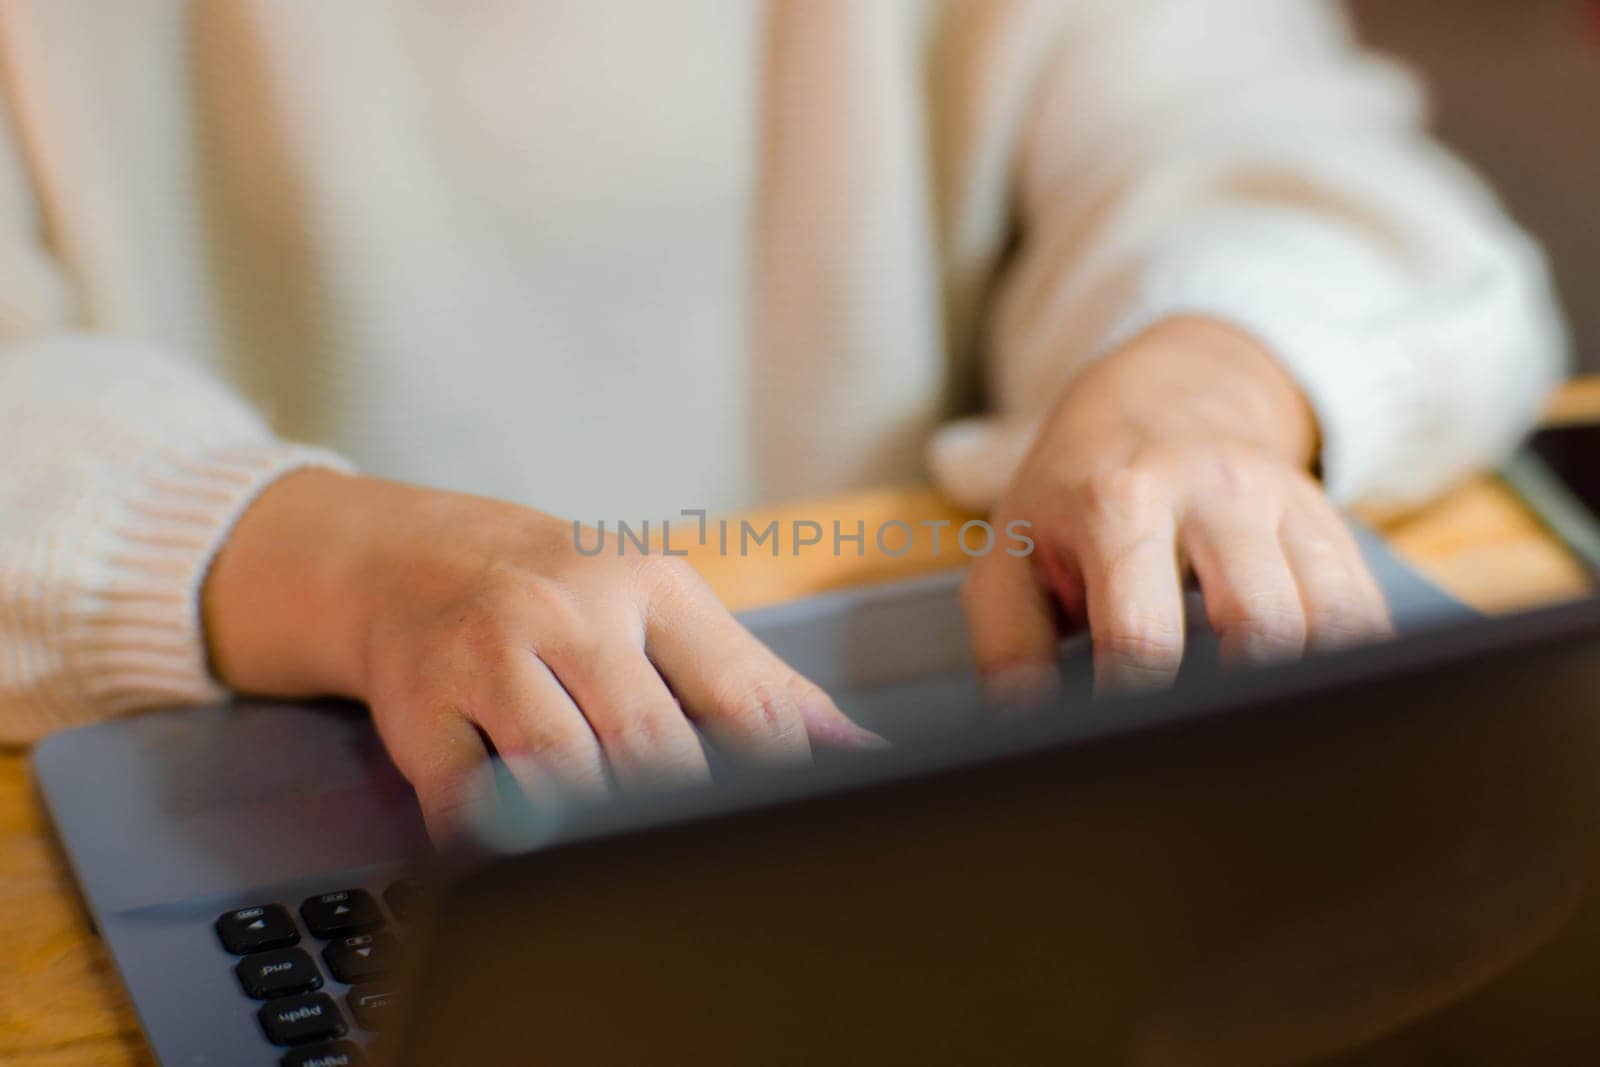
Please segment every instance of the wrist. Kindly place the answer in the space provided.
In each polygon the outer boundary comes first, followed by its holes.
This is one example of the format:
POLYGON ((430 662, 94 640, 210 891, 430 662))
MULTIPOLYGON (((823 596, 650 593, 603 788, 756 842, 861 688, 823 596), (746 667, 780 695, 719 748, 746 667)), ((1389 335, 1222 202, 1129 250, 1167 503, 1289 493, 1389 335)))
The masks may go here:
POLYGON ((360 696, 364 666, 364 637, 370 609, 360 572, 364 553, 361 546, 369 541, 365 486, 372 480, 327 469, 304 469, 287 474, 265 489, 242 515, 208 571, 201 593, 202 620, 211 666, 218 679, 234 690, 266 696, 360 696))
POLYGON ((1301 469, 1314 469, 1319 451, 1319 429, 1314 412, 1304 393, 1266 345, 1243 330, 1222 321, 1198 316, 1183 316, 1161 320, 1091 366, 1069 392, 1068 403, 1080 385, 1090 385, 1091 399, 1074 418, 1102 423, 1109 418, 1164 438, 1176 435, 1222 437, 1247 443, 1301 469))

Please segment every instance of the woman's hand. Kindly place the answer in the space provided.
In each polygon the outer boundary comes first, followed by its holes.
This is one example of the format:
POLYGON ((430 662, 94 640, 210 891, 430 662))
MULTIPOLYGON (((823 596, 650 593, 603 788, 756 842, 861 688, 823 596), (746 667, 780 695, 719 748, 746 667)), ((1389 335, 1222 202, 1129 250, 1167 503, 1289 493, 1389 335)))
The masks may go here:
POLYGON ((619 557, 614 538, 598 556, 578 553, 571 523, 510 504, 324 471, 304 471, 280 479, 249 508, 217 559, 204 589, 203 609, 214 670, 235 690, 269 696, 341 695, 365 701, 391 754, 416 791, 431 833, 438 837, 454 828, 482 782, 487 739, 521 780, 533 787, 553 781, 584 792, 654 780, 704 778, 709 770, 691 719, 717 747, 760 760, 805 761, 813 743, 855 746, 882 742, 849 721, 820 689, 795 673, 738 624, 682 559, 637 553, 619 557))
POLYGON ((1391 632, 1385 602, 1342 518, 1311 475, 1317 445, 1314 415, 1293 382, 1259 343, 1228 326, 1198 317, 1165 320, 1091 367, 1071 386, 1050 414, 996 514, 996 526, 1018 519, 1031 521, 1037 549, 1029 559, 995 553, 974 562, 963 598, 979 665, 999 698, 1025 702, 1040 698, 1053 686, 1060 624, 1087 621, 1094 647, 1097 683, 1102 689, 1165 685, 1176 675, 1185 645, 1183 580, 1190 569, 1199 579, 1209 619, 1228 660, 1256 663, 1300 656, 1304 650, 1379 637, 1391 632))

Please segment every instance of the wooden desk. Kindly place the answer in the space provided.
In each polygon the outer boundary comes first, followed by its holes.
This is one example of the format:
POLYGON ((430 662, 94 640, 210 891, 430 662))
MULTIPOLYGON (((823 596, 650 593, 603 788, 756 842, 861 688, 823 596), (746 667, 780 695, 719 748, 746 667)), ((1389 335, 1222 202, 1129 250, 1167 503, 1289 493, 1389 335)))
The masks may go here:
MULTIPOLYGON (((0 1062, 16 1067, 113 1067, 150 1062, 136 1023, 101 944, 90 931, 34 793, 25 754, 0 751, 0 1062)), ((1589 585, 1582 571, 1498 482, 1486 477, 1462 487, 1422 514, 1383 527, 1399 553, 1456 595, 1487 611, 1504 611, 1584 594, 1589 585)), ((699 557, 697 564, 728 602, 739 608, 868 581, 885 580, 958 564, 961 556, 947 552, 940 561, 912 555, 895 560, 870 553, 865 557, 737 560, 699 557)), ((763 514, 757 520, 802 516, 820 521, 864 519, 870 531, 885 519, 962 518, 925 491, 889 491, 856 495, 763 514)), ((1579 383, 1563 393, 1552 413, 1559 420, 1600 411, 1600 383, 1579 383)))

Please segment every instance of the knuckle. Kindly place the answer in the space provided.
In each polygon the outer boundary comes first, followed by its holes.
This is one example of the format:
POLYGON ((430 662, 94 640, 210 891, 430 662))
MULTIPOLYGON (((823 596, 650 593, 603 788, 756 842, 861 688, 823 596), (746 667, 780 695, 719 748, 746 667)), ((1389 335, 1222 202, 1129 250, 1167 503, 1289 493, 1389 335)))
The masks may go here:
POLYGON ((500 697, 514 699, 522 686, 519 658, 528 654, 506 641, 472 641, 467 648, 468 656, 464 665, 464 681, 471 680, 471 691, 486 691, 500 697))
POLYGON ((697 580, 698 573, 684 557, 661 554, 653 554, 641 558, 639 564, 641 569, 663 581, 684 582, 697 580))
POLYGON ((1312 629, 1318 642, 1333 644, 1345 644, 1382 635, 1386 628, 1386 619, 1372 609, 1358 596, 1348 593, 1342 593, 1331 597, 1316 610, 1312 629))
POLYGON ((583 614, 578 598, 570 587, 560 582, 549 578, 539 577, 519 583, 518 597, 521 610, 529 611, 543 624, 563 632, 579 630, 583 614))
POLYGON ((587 767, 596 761, 595 743, 587 731, 576 727, 568 727, 554 722, 545 722, 532 732, 525 743, 521 754, 529 756, 542 763, 559 767, 587 767))
POLYGON ((802 715, 804 710, 822 707, 832 708, 833 703, 832 699, 823 688, 803 675, 797 673, 792 675, 786 687, 797 715, 802 715))
POLYGON ((486 646, 503 642, 503 635, 517 628, 522 621, 535 620, 563 628, 576 623, 579 617, 577 601, 569 589, 553 580, 507 569, 496 569, 483 577, 477 588, 458 604, 450 616, 450 625, 458 639, 472 646, 486 646))
POLYGON ((448 749, 429 743, 451 728, 454 721, 462 717, 459 690, 460 669, 458 660, 445 654, 443 648, 420 655, 409 673, 381 699, 372 701, 372 714, 380 729, 393 729, 405 742, 400 748, 410 756, 407 776, 416 778, 436 777, 435 770, 445 768, 448 749))
POLYGON ((541 659, 558 672, 573 671, 581 678, 595 677, 613 657, 613 642, 596 629, 587 625, 580 618, 564 625, 552 625, 537 638, 536 650, 541 659))
POLYGON ((1377 638, 1381 633, 1381 628, 1363 620, 1349 617, 1330 616, 1320 619, 1309 641, 1320 648, 1334 648, 1352 645, 1377 638))
POLYGON ((698 596, 701 580, 698 573, 681 558, 654 555, 641 558, 632 564, 625 581, 628 594, 641 613, 648 628, 675 620, 675 625, 689 625, 687 620, 703 617, 708 607, 707 599, 698 596))
POLYGON ((739 682, 721 696, 718 704, 733 718, 756 731, 777 741, 794 742, 804 737, 804 729, 793 697, 787 686, 769 681, 739 682))
POLYGON ((581 666, 602 662, 610 655, 617 638, 602 622, 604 615, 603 605, 592 603, 586 606, 574 591, 558 582, 539 579, 527 591, 532 607, 528 644, 546 663, 581 666))
POLYGON ((1268 489, 1268 481, 1260 461, 1253 456, 1248 457, 1230 449, 1214 449, 1197 459, 1207 494, 1235 500, 1242 498, 1254 499, 1268 489))
POLYGON ((452 778, 431 780, 419 788, 419 794, 430 811, 439 816, 449 816, 467 811, 474 803, 474 793, 466 776, 456 776, 452 778))
POLYGON ((1293 649, 1305 642, 1307 627, 1304 612, 1300 605, 1273 594, 1258 594, 1242 601, 1223 623, 1224 635, 1268 648, 1293 649))
POLYGON ((1083 483, 1079 491, 1080 503, 1092 514, 1103 519, 1136 519, 1147 514, 1157 503, 1163 491, 1161 479, 1148 469, 1140 467, 1123 467, 1090 475, 1083 483))
POLYGON ((459 606, 452 614, 446 626, 451 642, 475 658, 500 644, 507 615, 496 606, 493 600, 483 596, 477 596, 459 606))
POLYGON ((686 771, 692 772, 697 776, 705 772, 705 758, 696 735, 679 713, 653 710, 634 712, 617 722, 602 737, 602 746, 614 766, 622 766, 633 772, 649 769, 677 774, 686 771))
POLYGON ((1161 535, 1152 530, 1144 530, 1135 536, 1112 539, 1097 539, 1092 543, 1089 551, 1092 558, 1096 558, 1106 580, 1114 585, 1133 580, 1142 567, 1146 567, 1150 549, 1158 544, 1161 535))
POLYGON ((639 704, 619 708, 615 716, 615 725, 609 732, 614 741, 634 752, 668 751, 681 744, 681 715, 661 709, 652 704, 639 704))
POLYGON ((1125 621, 1114 627, 1104 638, 1104 652, 1117 661, 1128 666, 1155 671, 1175 670, 1181 662, 1183 651, 1183 635, 1180 626, 1164 620, 1145 618, 1125 621))
POLYGON ((650 599, 680 596, 698 581, 698 573, 681 557, 651 554, 638 557, 631 565, 633 581, 637 589, 650 599))
POLYGON ((1353 552, 1333 536, 1326 534, 1318 534, 1300 539, 1294 547, 1295 553, 1305 569, 1313 576, 1338 575, 1347 569, 1347 562, 1353 552))

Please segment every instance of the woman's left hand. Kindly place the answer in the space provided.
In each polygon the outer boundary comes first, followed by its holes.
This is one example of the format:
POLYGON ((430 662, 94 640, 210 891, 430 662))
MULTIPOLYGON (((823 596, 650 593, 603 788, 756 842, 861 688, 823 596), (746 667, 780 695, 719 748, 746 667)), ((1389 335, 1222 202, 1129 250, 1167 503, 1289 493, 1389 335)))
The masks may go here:
POLYGON ((1061 628, 1086 621, 1093 641, 1097 683, 1102 689, 1166 685, 1176 675, 1184 650, 1184 580, 1190 571, 1198 578, 1210 623, 1230 663, 1259 663, 1300 656, 1305 650, 1379 638, 1391 633, 1387 606, 1344 520, 1312 475, 1318 433, 1311 406, 1264 346, 1230 326, 1203 318, 1174 318, 1158 324, 1099 361, 1076 379, 1050 413, 995 515, 995 526, 1026 519, 1037 547, 1028 558, 994 553, 975 561, 964 589, 964 603, 977 660, 996 697, 1027 702, 1052 687, 1061 628))

